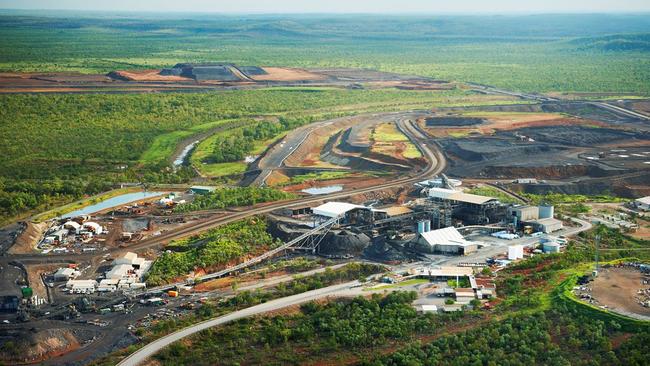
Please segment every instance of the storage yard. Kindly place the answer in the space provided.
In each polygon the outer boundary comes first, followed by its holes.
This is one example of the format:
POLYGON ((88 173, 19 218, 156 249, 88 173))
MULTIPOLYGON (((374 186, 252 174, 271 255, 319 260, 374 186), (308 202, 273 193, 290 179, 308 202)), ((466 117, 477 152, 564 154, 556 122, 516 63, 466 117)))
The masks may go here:
POLYGON ((594 305, 616 312, 644 320, 650 320, 650 268, 646 265, 643 269, 639 268, 639 264, 625 264, 621 265, 603 267, 598 273, 598 275, 593 281, 580 286, 575 290, 580 298, 594 305))

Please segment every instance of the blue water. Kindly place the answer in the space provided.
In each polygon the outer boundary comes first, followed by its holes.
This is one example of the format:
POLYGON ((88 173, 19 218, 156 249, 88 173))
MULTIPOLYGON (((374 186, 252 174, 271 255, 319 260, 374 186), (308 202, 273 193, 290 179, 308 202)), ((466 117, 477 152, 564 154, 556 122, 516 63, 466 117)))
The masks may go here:
POLYGON ((319 195, 332 193, 342 191, 344 186, 340 185, 333 185, 331 186, 321 187, 317 187, 305 189, 302 190, 302 192, 307 193, 313 195, 319 195))
POLYGON ((91 214, 100 211, 117 206, 120 206, 135 201, 166 194, 166 192, 135 192, 133 193, 129 193, 117 196, 98 203, 77 210, 66 214, 61 217, 65 218, 91 214))

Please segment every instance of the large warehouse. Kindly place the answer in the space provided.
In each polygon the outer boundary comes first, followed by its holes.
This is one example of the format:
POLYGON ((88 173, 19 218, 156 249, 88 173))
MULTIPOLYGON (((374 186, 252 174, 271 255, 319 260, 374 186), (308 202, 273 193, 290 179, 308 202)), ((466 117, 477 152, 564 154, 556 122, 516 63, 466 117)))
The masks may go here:
POLYGON ((458 231, 454 226, 442 229, 430 231, 422 233, 420 238, 418 241, 418 246, 422 251, 430 253, 437 253, 461 255, 465 255, 474 252, 478 249, 478 243, 467 241, 458 231))

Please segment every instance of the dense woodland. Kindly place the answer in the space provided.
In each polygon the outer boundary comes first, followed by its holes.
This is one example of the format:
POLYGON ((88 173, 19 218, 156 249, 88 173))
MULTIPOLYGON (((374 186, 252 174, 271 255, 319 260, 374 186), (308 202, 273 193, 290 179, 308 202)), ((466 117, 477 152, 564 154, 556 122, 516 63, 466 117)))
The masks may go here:
POLYGON ((176 206, 173 212, 187 212, 211 209, 221 209, 230 207, 254 205, 258 203, 283 200, 289 199, 295 197, 294 195, 280 190, 269 188, 247 187, 239 187, 227 188, 218 188, 214 191, 208 194, 200 195, 196 195, 192 202, 176 206))
POLYGON ((279 117, 278 122, 265 121, 252 123, 248 126, 222 136, 217 136, 211 141, 212 145, 212 152, 203 161, 210 163, 219 163, 241 161, 253 151, 255 147, 255 142, 265 141, 275 137, 283 132, 287 132, 309 122, 313 122, 316 118, 309 116, 294 118, 279 117))
POLYGON ((213 229, 190 238, 173 242, 165 248, 170 251, 163 253, 154 263, 147 275, 146 281, 148 285, 160 285, 198 269, 207 269, 222 266, 247 254, 263 252, 278 244, 266 230, 268 226, 263 218, 256 217, 239 221, 213 229))
POLYGON ((466 332, 450 335, 445 335, 425 345, 416 343, 388 356, 360 363, 367 366, 430 365, 452 365, 456 366, 477 365, 606 365, 648 365, 647 355, 650 350, 650 333, 642 332, 623 342, 621 346, 615 348, 611 340, 612 336, 625 334, 618 332, 620 327, 614 322, 606 323, 563 309, 518 316, 499 321, 491 321, 466 332))
POLYGON ((370 299, 359 297, 352 300, 341 300, 323 304, 309 303, 302 306, 298 314, 243 320, 223 327, 213 328, 191 337, 189 341, 174 344, 157 355, 156 359, 164 365, 191 364, 207 365, 217 363, 225 365, 250 364, 285 365, 320 360, 329 362, 352 363, 356 360, 362 365, 590 365, 647 365, 646 355, 650 350, 650 333, 644 332, 627 336, 616 322, 607 322, 596 320, 562 307, 550 311, 516 314, 499 319, 488 320, 477 313, 463 313, 418 315, 410 304, 415 298, 415 293, 395 292, 383 297, 375 293, 370 299), (385 357, 379 351, 389 345, 398 345, 398 350, 385 357), (621 344, 614 346, 611 339, 617 336, 626 338, 621 344))

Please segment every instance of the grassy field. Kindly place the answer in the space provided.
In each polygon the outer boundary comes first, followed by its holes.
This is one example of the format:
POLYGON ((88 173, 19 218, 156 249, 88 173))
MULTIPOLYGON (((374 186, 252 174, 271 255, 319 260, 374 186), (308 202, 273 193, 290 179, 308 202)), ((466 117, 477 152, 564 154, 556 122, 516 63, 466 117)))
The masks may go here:
POLYGON ((170 158, 177 147, 181 140, 215 129, 226 126, 238 120, 227 120, 217 121, 194 126, 184 130, 175 131, 161 135, 155 138, 148 149, 144 152, 139 160, 145 164, 155 164, 170 158))

